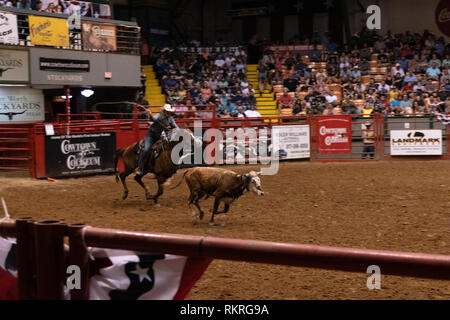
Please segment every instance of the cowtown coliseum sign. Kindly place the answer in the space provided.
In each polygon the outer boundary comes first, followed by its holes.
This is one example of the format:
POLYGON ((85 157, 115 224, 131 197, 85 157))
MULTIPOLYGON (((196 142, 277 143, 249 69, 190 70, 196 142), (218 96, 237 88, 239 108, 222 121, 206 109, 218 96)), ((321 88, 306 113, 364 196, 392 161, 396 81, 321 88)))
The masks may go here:
POLYGON ((352 143, 351 128, 352 118, 348 115, 342 115, 336 116, 319 116, 317 124, 317 134, 319 142, 319 154, 347 154, 351 153, 352 143))
POLYGON ((436 23, 440 31, 447 36, 450 37, 450 0, 441 0, 438 5, 435 12, 435 17, 436 23))
POLYGON ((45 152, 46 174, 49 177, 62 177, 104 173, 105 172, 112 172, 114 169, 113 156, 115 149, 115 132, 105 132, 103 133, 81 134, 46 136, 45 143, 45 152))

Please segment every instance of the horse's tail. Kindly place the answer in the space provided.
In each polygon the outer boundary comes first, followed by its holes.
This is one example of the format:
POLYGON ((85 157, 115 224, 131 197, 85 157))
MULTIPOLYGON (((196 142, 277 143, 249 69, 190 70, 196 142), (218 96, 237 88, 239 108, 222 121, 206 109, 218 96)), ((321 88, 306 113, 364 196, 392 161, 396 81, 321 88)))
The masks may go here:
POLYGON ((190 170, 186 170, 183 174, 182 178, 180 180, 175 186, 171 187, 170 188, 170 189, 174 189, 178 187, 183 181, 185 177, 186 173, 190 170))
POLYGON ((121 149, 117 149, 114 154, 114 171, 116 178, 116 183, 120 182, 119 181, 119 172, 117 171, 117 167, 118 161, 120 157, 123 157, 123 152, 126 150, 123 148, 121 149))

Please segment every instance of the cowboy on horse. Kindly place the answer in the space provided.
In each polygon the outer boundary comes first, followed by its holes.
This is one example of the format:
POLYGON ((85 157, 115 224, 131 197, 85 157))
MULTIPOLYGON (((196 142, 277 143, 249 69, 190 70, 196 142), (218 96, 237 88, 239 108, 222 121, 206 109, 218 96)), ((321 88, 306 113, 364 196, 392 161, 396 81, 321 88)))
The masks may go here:
POLYGON ((146 112, 150 117, 153 122, 150 126, 146 135, 144 138, 144 147, 140 155, 138 162, 138 168, 136 172, 136 176, 143 176, 145 167, 147 163, 153 144, 155 143, 162 137, 167 140, 167 137, 165 133, 166 128, 169 126, 173 129, 178 129, 179 128, 173 118, 175 110, 170 104, 166 104, 161 108, 161 112, 155 116, 152 116, 151 111, 147 109, 146 112))

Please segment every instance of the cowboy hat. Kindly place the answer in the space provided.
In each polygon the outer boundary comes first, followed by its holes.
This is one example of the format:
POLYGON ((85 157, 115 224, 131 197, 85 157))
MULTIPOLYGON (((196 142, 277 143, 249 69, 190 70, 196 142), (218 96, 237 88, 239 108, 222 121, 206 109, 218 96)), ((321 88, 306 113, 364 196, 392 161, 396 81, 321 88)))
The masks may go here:
POLYGON ((174 113, 175 111, 175 110, 170 104, 166 104, 160 109, 163 111, 174 113))

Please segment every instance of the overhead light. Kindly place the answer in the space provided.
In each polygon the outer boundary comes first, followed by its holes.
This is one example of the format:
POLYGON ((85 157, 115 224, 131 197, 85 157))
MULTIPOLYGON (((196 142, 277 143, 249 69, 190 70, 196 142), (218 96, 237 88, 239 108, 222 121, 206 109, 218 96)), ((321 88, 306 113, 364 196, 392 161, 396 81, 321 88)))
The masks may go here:
POLYGON ((94 91, 90 89, 86 89, 81 91, 81 95, 87 98, 88 98, 94 94, 94 91))
MULTIPOLYGON (((62 95, 61 97, 62 99, 66 99, 66 95, 62 95)), ((69 99, 73 98, 72 97, 72 95, 69 95, 69 99)))

